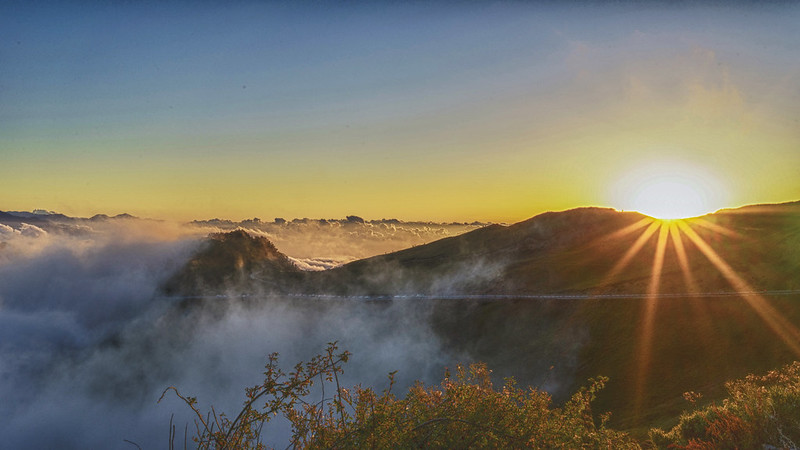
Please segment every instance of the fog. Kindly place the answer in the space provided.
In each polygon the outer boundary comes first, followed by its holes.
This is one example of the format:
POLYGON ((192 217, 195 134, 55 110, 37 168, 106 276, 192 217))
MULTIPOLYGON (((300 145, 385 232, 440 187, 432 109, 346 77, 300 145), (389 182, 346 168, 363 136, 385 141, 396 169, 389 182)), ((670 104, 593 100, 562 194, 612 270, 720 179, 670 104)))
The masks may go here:
MULTIPOLYGON (((161 296, 157 287, 189 258, 208 229, 160 222, 129 219, 91 223, 87 221, 41 227, 28 224, 4 225, 0 232, 0 388, 3 446, 10 448, 135 448, 127 439, 145 448, 165 448, 171 414, 178 429, 178 446, 182 445, 184 424, 189 424, 189 437, 194 429, 189 409, 171 394, 160 403, 155 403, 168 385, 199 399, 201 411, 213 404, 217 411, 238 412, 246 386, 258 383, 268 354, 279 351, 282 365, 287 368, 322 351, 327 342, 335 341, 354 355, 345 368, 344 385, 360 383, 382 389, 387 385, 387 373, 397 370, 398 389, 405 389, 415 380, 438 381, 449 363, 468 360, 468 356, 446 351, 426 322, 431 310, 419 302, 370 303, 351 301, 296 300, 257 295, 247 306, 234 300, 238 292, 232 287, 231 297, 208 300, 198 307, 178 308, 179 299, 161 296)), ((288 430, 279 423, 266 427, 267 442, 285 446, 288 430)), ((270 234, 278 241, 286 235, 270 234)), ((310 251, 298 256, 314 256, 310 251)))

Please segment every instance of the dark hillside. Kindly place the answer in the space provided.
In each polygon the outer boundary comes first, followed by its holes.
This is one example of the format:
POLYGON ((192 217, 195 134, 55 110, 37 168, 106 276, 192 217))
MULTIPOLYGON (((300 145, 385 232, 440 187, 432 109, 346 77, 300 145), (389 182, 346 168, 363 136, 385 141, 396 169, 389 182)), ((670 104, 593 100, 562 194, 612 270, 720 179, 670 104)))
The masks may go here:
POLYGON ((211 234, 201 248, 183 268, 172 276, 164 285, 163 290, 169 295, 199 296, 225 293, 227 289, 247 286, 257 292, 272 292, 286 289, 290 283, 295 283, 302 274, 285 255, 279 252, 270 241, 263 237, 254 237, 241 230, 237 230, 226 233, 211 234))

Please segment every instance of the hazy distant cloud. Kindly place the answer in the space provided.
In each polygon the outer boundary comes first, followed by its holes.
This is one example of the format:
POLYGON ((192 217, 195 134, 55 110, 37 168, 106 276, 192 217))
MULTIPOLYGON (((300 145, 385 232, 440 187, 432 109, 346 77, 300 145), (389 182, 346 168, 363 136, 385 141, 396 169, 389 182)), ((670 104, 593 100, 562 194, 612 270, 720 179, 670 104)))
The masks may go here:
POLYGON ((12 236, 16 234, 20 234, 20 232, 12 227, 4 224, 0 224, 0 239, 4 236, 12 236))
POLYGON ((317 271, 330 269, 351 261, 348 260, 323 258, 304 258, 302 259, 290 257, 289 258, 296 266, 302 270, 311 271, 317 271))
POLYGON ((482 227, 483 223, 449 223, 404 222, 396 219, 366 220, 356 216, 349 216, 344 219, 310 219, 278 220, 269 222, 250 220, 235 222, 218 219, 192 222, 196 229, 208 232, 226 231, 240 228, 252 234, 266 237, 282 252, 293 258, 298 266, 306 270, 319 270, 355 260, 400 250, 427 243, 446 237, 458 235, 482 227))
POLYGON ((26 223, 22 223, 19 229, 20 233, 24 236, 38 238, 47 235, 46 231, 34 225, 31 225, 26 223))
MULTIPOLYGON (((321 270, 355 260, 400 250, 476 229, 486 225, 478 222, 465 223, 406 222, 394 219, 366 220, 354 214, 343 219, 313 219, 305 218, 288 220, 280 218, 270 221, 255 218, 237 222, 225 219, 213 219, 193 222, 188 224, 178 222, 136 218, 122 215, 113 217, 97 215, 90 219, 72 218, 56 215, 60 217, 36 224, 0 225, 0 239, 8 242, 9 246, 5 250, 5 256, 22 253, 32 253, 48 244, 36 240, 50 235, 63 237, 52 242, 53 246, 61 245, 73 238, 85 243, 112 239, 116 242, 159 242, 180 239, 201 239, 211 233, 228 231, 240 228, 251 234, 266 237, 282 252, 295 259, 296 264, 305 270, 321 270), (12 235, 22 235, 33 240, 11 239, 12 235)), ((29 216, 36 216, 32 213, 17 212, 29 216)))

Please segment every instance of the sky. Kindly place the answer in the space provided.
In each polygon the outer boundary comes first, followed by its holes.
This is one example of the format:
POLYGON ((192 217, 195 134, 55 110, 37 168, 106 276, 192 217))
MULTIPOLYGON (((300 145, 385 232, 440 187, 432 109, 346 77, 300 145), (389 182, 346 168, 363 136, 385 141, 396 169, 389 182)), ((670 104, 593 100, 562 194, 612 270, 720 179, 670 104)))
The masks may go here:
POLYGON ((695 196, 705 209, 800 199, 800 7, 797 3, 655 2, 353 2, 337 5, 321 2, 207 2, 5 2, 0 5, 0 210, 47 209, 78 216, 121 213, 180 220, 220 217, 233 219, 287 217, 337 218, 346 215, 411 220, 516 222, 541 212, 593 205, 636 210, 639 197, 652 190, 653 180, 666 179, 667 197, 695 196))

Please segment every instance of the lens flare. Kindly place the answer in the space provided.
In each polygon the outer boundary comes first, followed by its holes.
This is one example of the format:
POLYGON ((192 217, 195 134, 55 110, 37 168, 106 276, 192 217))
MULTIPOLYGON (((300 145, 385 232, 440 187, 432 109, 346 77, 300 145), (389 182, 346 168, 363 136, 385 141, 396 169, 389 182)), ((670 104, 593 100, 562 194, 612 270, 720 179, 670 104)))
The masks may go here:
MULTIPOLYGON (((614 240, 639 232, 640 234, 627 251, 610 270, 599 285, 606 286, 613 283, 643 249, 650 248, 654 251, 649 282, 639 318, 633 383, 635 416, 639 417, 643 414, 648 384, 652 382, 655 338, 657 329, 656 320, 659 305, 663 300, 661 296, 662 273, 667 259, 671 257, 675 258, 684 278, 687 299, 691 300, 694 317, 688 318, 701 328, 709 328, 713 321, 705 309, 705 303, 700 294, 714 295, 715 292, 701 293, 692 271, 686 245, 696 248, 727 281, 734 293, 743 298, 764 323, 796 356, 800 356, 800 329, 789 320, 764 297, 753 289, 694 228, 704 229, 715 235, 738 239, 745 238, 741 234, 702 218, 670 220, 659 220, 651 218, 644 218, 602 238, 614 240), (672 252, 668 251, 668 243, 672 242, 672 252), (651 247, 653 237, 657 236, 655 244, 651 247)), ((668 292, 674 296, 683 297, 678 292, 668 292)))

